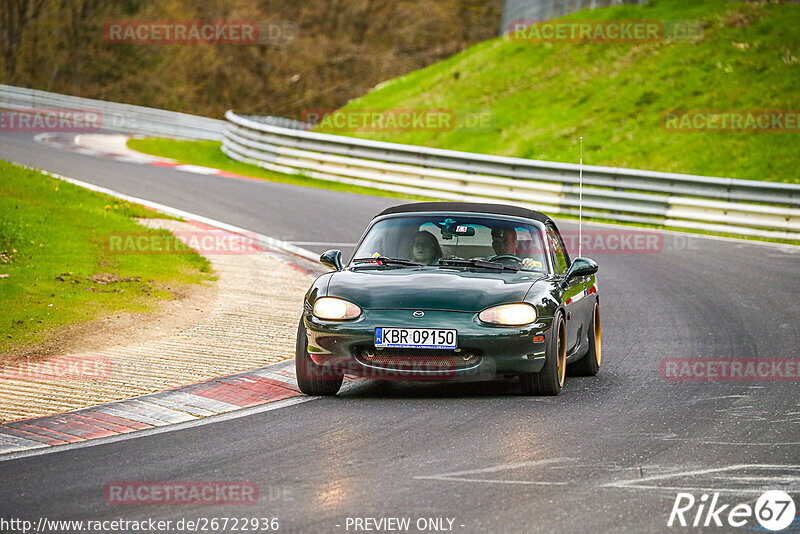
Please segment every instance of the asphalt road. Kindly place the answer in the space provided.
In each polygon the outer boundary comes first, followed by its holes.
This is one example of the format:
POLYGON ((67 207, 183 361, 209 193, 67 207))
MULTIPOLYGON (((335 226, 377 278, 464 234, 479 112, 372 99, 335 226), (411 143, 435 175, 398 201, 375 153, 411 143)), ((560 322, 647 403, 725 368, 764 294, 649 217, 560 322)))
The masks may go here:
MULTIPOLYGON (((678 491, 700 495, 718 492, 720 504, 754 503, 763 490, 782 489, 793 496, 800 511, 800 397, 797 381, 696 382, 662 380, 659 367, 664 358, 796 358, 800 356, 800 255, 798 249, 663 234, 659 246, 626 254, 590 252, 598 262, 604 337, 604 367, 596 378, 570 378, 559 398, 520 397, 513 382, 462 384, 359 382, 338 396, 210 424, 117 442, 0 462, 0 518, 101 519, 276 517, 287 532, 356 532, 351 518, 408 517, 415 533, 419 518, 450 518, 453 532, 662 532, 667 524, 678 491), (260 486, 260 502, 250 506, 114 506, 104 503, 103 486, 114 481, 217 481, 247 480, 260 486)), ((284 240, 321 243, 305 247, 320 252, 330 243, 354 243, 372 215, 395 200, 266 183, 181 173, 172 170, 108 161, 39 145, 26 136, 0 135, 0 158, 34 166, 234 224, 284 240)), ((588 224, 584 230, 601 235, 609 229, 588 224)), ((573 231, 574 223, 563 223, 562 230, 573 231)), ((685 517, 693 522, 697 505, 685 517)), ((759 526, 752 518, 744 528, 759 526)), ((729 526, 714 532, 737 531, 729 526)))

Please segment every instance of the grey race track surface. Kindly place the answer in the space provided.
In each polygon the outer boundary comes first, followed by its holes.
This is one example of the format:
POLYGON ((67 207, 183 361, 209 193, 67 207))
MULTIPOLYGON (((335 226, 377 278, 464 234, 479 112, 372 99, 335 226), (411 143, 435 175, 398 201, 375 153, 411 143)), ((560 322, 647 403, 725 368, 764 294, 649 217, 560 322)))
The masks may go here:
MULTIPOLYGON (((659 375, 660 361, 668 357, 798 357, 800 342, 800 256, 797 249, 667 235, 659 252, 642 254, 597 254, 604 334, 604 368, 597 378, 570 378, 559 398, 520 397, 513 382, 454 384, 360 383, 342 395, 228 421, 119 442, 0 462, 0 517, 72 519, 239 517, 279 517, 282 532, 346 532, 346 517, 420 517, 452 517, 455 532, 663 532, 677 491, 720 492, 721 503, 754 502, 761 490, 786 489, 800 505, 800 399, 797 382, 665 382, 659 375), (259 484, 261 499, 254 506, 109 506, 103 500, 103 485, 116 481, 215 481, 246 480, 259 484)), ((31 165, 290 241, 355 242, 372 214, 399 201, 273 184, 206 176, 98 159, 35 144, 29 137, 0 135, 0 158, 31 165)))
MULTIPOLYGON (((354 243, 374 214, 400 201, 391 198, 356 195, 314 188, 307 188, 255 180, 229 179, 179 171, 171 169, 99 158, 35 143, 29 135, 0 133, 0 158, 10 161, 51 171, 130 195, 201 215, 285 241, 314 242, 323 243, 319 245, 300 245, 311 250, 321 252, 332 247, 324 244, 354 243)), ((342 247, 343 251, 350 253, 349 247, 342 247)))

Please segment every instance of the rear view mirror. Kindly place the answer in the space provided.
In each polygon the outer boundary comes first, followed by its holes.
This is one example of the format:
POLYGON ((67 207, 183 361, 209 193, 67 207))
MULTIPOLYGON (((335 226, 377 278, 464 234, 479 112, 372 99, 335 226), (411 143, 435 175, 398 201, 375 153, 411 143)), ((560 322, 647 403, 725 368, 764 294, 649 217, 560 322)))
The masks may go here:
POLYGON ((471 226, 457 226, 454 234, 457 236, 475 236, 475 228, 471 226))
POLYGON ((449 240, 453 238, 453 236, 475 236, 475 228, 467 225, 459 225, 455 220, 447 218, 445 221, 437 223, 441 228, 440 228, 443 240, 449 240))

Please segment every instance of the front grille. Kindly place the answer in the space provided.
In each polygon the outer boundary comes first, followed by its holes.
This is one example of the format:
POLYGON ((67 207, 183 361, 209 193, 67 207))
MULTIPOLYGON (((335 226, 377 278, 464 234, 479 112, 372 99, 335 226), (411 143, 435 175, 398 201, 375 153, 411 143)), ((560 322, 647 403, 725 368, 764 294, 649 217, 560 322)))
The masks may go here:
POLYGON ((371 348, 359 350, 357 358, 360 362, 369 366, 395 370, 437 372, 471 368, 478 364, 481 359, 480 355, 469 352, 456 352, 452 350, 385 349, 379 350, 371 348))

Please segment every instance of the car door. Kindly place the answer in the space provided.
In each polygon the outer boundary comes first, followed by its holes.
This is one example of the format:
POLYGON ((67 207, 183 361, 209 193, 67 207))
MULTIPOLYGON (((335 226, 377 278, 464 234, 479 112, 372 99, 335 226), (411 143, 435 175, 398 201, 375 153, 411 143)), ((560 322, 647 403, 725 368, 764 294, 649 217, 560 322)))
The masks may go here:
MULTIPOLYGON (((576 319, 577 304, 583 294, 584 288, 582 280, 578 277, 570 281, 564 288, 563 296, 567 343, 567 353, 572 352, 576 347, 580 330, 580 321, 576 319)), ((555 272, 562 277, 566 274, 570 261, 558 230, 550 223, 546 227, 548 239, 548 243, 555 272)))

